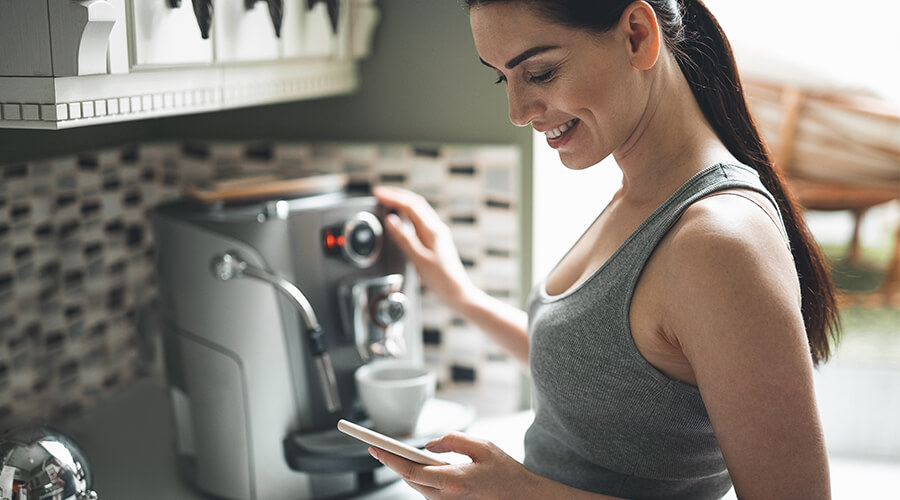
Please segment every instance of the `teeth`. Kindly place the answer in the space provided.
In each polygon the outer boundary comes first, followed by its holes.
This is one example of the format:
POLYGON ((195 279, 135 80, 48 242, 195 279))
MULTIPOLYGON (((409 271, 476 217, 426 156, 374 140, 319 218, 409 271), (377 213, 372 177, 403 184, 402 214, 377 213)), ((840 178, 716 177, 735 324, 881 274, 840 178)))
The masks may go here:
POLYGON ((545 132, 546 136, 551 139, 555 139, 559 137, 564 133, 571 128, 578 122, 577 117, 567 122, 559 127, 545 132))

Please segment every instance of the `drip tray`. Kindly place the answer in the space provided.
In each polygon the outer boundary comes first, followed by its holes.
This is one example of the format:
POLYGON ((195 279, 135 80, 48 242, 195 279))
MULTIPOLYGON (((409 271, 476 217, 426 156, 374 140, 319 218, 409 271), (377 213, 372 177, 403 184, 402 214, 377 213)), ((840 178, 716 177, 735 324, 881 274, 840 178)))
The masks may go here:
MULTIPOLYGON (((368 454, 368 445, 335 429, 309 433, 295 433, 288 436, 283 443, 287 462, 293 470, 312 473, 333 473, 366 471, 375 469, 382 465, 368 454)), ((475 412, 472 407, 454 402, 433 398, 426 403, 414 432, 409 436, 391 436, 416 448, 423 448, 428 441, 454 431, 463 431, 471 425, 475 417, 475 412)), ((357 423, 370 428, 373 422, 365 420, 357 423)))

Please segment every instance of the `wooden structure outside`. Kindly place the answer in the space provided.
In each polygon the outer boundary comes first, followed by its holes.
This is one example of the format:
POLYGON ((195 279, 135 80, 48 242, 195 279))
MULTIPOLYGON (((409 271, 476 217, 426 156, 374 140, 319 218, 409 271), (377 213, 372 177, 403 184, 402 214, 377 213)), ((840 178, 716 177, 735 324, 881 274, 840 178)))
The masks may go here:
MULTIPOLYGON (((774 157, 776 166, 789 184, 792 192, 804 208, 814 210, 849 210, 856 220, 847 257, 854 263, 860 263, 862 258, 859 231, 861 220, 869 208, 900 199, 900 106, 868 96, 818 92, 759 80, 744 79, 743 83, 748 99, 748 104, 774 157)), ((894 246, 881 286, 873 298, 878 305, 900 304, 900 227, 896 227, 894 246)))

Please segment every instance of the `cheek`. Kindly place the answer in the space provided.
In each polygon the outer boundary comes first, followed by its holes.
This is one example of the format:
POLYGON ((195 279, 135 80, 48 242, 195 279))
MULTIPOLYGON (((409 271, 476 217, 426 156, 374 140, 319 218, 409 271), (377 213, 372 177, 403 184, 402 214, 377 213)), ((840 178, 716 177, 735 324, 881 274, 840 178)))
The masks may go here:
POLYGON ((624 136, 635 127, 640 117, 640 113, 636 105, 637 89, 636 82, 625 80, 608 80, 595 80, 596 84, 591 87, 586 99, 593 116, 608 141, 624 141, 624 136))
POLYGON ((641 88, 644 84, 641 79, 641 72, 632 67, 629 59, 622 51, 610 50, 608 58, 604 58, 601 63, 592 68, 587 81, 593 82, 593 86, 596 90, 596 96, 607 104, 610 110, 616 113, 616 118, 626 119, 634 106, 635 99, 641 92, 641 88))

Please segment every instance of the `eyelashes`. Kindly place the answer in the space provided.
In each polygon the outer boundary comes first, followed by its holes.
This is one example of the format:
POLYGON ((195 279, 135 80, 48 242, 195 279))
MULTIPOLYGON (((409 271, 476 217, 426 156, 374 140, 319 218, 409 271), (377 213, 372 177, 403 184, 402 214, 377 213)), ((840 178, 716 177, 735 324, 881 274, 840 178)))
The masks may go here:
MULTIPOLYGON (((551 70, 544 73, 533 75, 528 75, 528 81, 537 84, 546 83, 552 80, 556 75, 556 70, 551 70)), ((507 80, 504 75, 500 74, 494 84, 498 84, 505 83, 507 80)))
POLYGON ((529 81, 536 83, 544 83, 548 82, 554 78, 555 74, 555 70, 551 70, 544 73, 537 75, 533 75, 529 77, 529 81))

